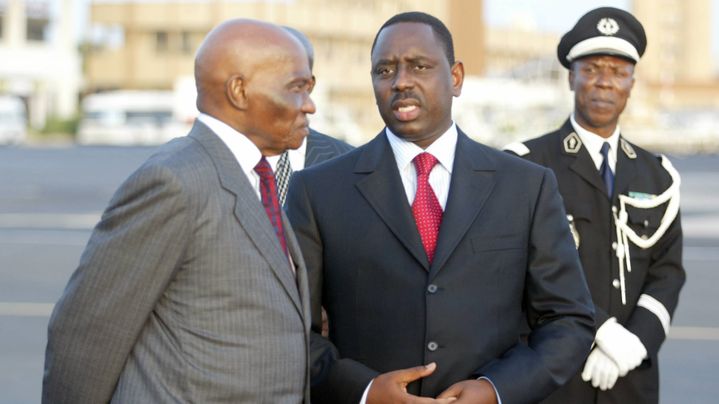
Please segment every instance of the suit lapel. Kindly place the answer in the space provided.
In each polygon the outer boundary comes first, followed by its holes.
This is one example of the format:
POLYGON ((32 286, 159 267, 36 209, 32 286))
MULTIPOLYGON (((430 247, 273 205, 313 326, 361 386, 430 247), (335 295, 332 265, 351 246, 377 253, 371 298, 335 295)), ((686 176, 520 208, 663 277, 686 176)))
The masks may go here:
POLYGON ((285 232, 287 241, 288 249, 293 261, 295 271, 297 288, 299 292, 302 308, 304 315, 304 319, 307 331, 309 331, 310 323, 310 312, 309 295, 307 279, 306 266, 297 240, 292 229, 291 224, 283 209, 282 214, 282 218, 285 228, 285 232))
POLYGON ((420 238, 404 189, 391 148, 383 131, 365 147, 355 166, 355 173, 363 173, 367 175, 358 181, 356 185, 360 192, 393 233, 405 247, 424 268, 429 271, 429 263, 420 238))
MULTIPOLYGON (((617 199, 619 194, 623 194, 628 195, 629 187, 630 184, 637 172, 636 161, 635 159, 630 159, 626 154, 624 150, 620 147, 617 151, 617 162, 615 170, 615 186, 613 199, 617 199)), ((620 136, 620 145, 623 140, 620 136)))
POLYGON ((434 277, 450 256, 472 225, 495 186, 495 163, 481 145, 470 140, 462 131, 458 129, 458 137, 448 198, 440 229, 437 247, 430 272, 430 278, 434 277))
POLYGON ((235 216, 255 245, 260 254, 264 256, 271 268, 274 274, 288 294, 299 312, 304 313, 297 287, 287 259, 283 252, 279 241, 262 205, 233 155, 223 142, 201 122, 197 121, 190 134, 196 140, 204 147, 215 164, 222 187, 235 195, 235 206, 233 212, 235 216))
POLYGON ((569 135, 574 132, 574 130, 569 119, 568 119, 561 128, 559 138, 559 143, 557 146, 561 148, 563 155, 573 158, 568 167, 576 173, 593 187, 605 194, 606 191, 604 183, 589 153, 583 144, 576 152, 568 151, 563 141, 569 135))

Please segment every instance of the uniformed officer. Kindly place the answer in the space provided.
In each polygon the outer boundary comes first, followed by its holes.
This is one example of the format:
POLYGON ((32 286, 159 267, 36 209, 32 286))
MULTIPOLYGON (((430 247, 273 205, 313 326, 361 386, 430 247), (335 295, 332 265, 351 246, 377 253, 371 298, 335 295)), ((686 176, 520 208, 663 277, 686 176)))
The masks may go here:
POLYGON ((596 308, 597 329, 594 346, 580 373, 546 401, 554 403, 658 403, 658 351, 667 334, 685 277, 682 261, 682 234, 679 213, 679 176, 666 157, 652 154, 632 144, 621 135, 618 121, 633 88, 635 65, 645 50, 647 41, 643 27, 631 13, 615 8, 603 7, 588 12, 562 38, 557 49, 559 61, 569 70, 569 85, 574 94, 574 111, 560 129, 532 140, 507 146, 508 151, 553 169, 556 174, 571 228, 596 308))

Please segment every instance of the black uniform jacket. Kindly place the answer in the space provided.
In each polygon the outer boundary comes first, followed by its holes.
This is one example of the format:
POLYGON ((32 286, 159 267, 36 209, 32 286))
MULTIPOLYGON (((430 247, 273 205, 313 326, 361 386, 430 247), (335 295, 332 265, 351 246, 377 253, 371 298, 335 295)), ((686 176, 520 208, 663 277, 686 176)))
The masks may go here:
MULTIPOLYGON (((523 143, 530 151, 522 157, 552 169, 556 176, 567 214, 572 216, 579 243, 578 250, 596 309, 596 327, 601 326, 609 317, 616 317, 618 322, 638 336, 648 351, 648 359, 638 368, 618 380, 614 388, 607 392, 601 392, 582 380, 578 373, 569 385, 553 395, 551 401, 559 403, 583 403, 595 402, 594 396, 598 394, 597 402, 623 402, 630 403, 657 402, 658 388, 657 353, 666 336, 664 329, 656 314, 637 303, 641 295, 647 295, 661 303, 669 314, 673 315, 685 277, 682 261, 682 232, 679 214, 662 238, 652 247, 643 250, 630 242, 631 272, 625 272, 626 305, 622 303, 618 260, 616 256, 616 232, 611 207, 619 208, 618 194, 648 198, 662 193, 673 183, 670 175, 662 166, 659 158, 620 137, 615 174, 613 198, 609 199, 600 175, 588 152, 575 133, 569 119, 559 130, 523 143)), ((666 208, 666 203, 656 208, 646 209, 627 207, 629 226, 639 235, 649 237, 657 230, 666 208)))

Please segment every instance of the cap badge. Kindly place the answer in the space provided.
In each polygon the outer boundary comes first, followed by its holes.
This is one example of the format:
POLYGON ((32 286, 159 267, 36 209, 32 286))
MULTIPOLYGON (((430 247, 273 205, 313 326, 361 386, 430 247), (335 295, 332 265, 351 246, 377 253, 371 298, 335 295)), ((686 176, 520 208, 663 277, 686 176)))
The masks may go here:
POLYGON ((612 18, 603 18, 598 22, 597 26, 597 30, 604 35, 611 36, 616 34, 619 30, 619 26, 617 22, 612 18))

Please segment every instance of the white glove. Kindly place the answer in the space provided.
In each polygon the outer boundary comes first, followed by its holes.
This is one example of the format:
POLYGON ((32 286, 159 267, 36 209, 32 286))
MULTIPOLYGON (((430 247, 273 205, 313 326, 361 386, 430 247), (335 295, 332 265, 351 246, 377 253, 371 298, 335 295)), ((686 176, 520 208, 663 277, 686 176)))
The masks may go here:
POLYGON ((619 371, 619 377, 623 377, 630 371, 637 367, 647 355, 646 349, 638 337, 629 331, 616 321, 616 318, 612 317, 603 324, 597 331, 595 338, 596 345, 608 356, 616 363, 619 371))
POLYGON ((582 379, 586 382, 591 381, 592 387, 600 388, 602 391, 612 389, 619 376, 619 370, 615 362, 598 347, 595 347, 588 357, 581 375, 582 379))

